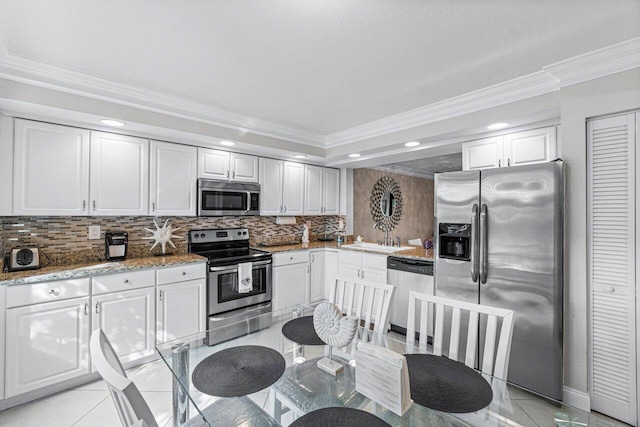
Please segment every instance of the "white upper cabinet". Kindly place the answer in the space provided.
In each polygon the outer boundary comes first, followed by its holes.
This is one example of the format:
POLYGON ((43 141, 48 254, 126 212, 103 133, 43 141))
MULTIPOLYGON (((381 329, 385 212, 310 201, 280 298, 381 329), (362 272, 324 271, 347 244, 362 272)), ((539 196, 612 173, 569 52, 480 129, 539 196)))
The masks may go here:
POLYGON ((258 157, 254 156, 236 153, 232 153, 220 150, 204 149, 198 149, 198 177, 211 179, 237 181, 244 182, 258 182, 258 157))
POLYGON ((485 169, 499 167, 505 167, 545 162, 555 160, 557 156, 556 127, 548 127, 474 141, 462 143, 463 165, 463 170, 485 169))
POLYGON ((557 158, 556 131, 555 127, 545 128, 511 134, 504 136, 504 154, 507 166, 514 166, 535 163, 548 162, 557 158))
POLYGON ((489 138, 468 142, 462 144, 463 170, 470 170, 502 167, 503 143, 503 136, 489 138))
POLYGON ((19 215, 88 215, 90 133, 86 130, 70 127, 17 119, 15 125, 13 203, 13 213, 19 215))
POLYGON ((230 159, 231 171, 231 180, 236 181, 258 183, 258 157, 254 156, 236 153, 231 153, 230 159))
MULTIPOLYGON (((13 149, 14 121, 11 117, 2 116, 0 119, 0 181, 4 186, 3 191, 0 191, 0 216, 7 216, 12 214, 13 196, 13 192, 9 191, 13 185, 13 149)), ((0 385, 0 393, 2 387, 0 385)))
POLYGON ((197 174, 196 167, 197 151, 195 147, 163 142, 151 141, 150 182, 150 214, 155 215, 167 215, 190 216, 196 216, 196 180, 197 174))
POLYGON ((283 215, 304 215, 304 165, 302 164, 291 162, 284 162, 284 171, 283 175, 284 179, 283 184, 283 215))
POLYGON ((304 202, 304 215, 339 214, 339 170, 308 165, 304 165, 305 177, 304 202))
POLYGON ((335 215, 339 214, 340 208, 339 204, 340 202, 340 169, 324 168, 323 191, 323 205, 324 209, 322 213, 327 214, 335 215))
POLYGON ((277 160, 265 158, 259 158, 259 182, 261 186, 260 197, 260 215, 277 215, 281 214, 283 210, 282 193, 284 162, 277 160))
POLYGON ((304 168, 305 179, 304 212, 305 215, 320 215, 323 211, 323 186, 324 168, 310 165, 305 165, 304 168))
POLYGON ((304 188, 305 184, 304 175, 305 166, 299 163, 283 161, 265 158, 260 158, 259 166, 261 191, 260 196, 260 215, 303 215, 304 211, 304 188))
POLYGON ((90 192, 91 210, 90 215, 148 215, 149 183, 149 141, 144 139, 122 135, 99 132, 91 132, 90 192))

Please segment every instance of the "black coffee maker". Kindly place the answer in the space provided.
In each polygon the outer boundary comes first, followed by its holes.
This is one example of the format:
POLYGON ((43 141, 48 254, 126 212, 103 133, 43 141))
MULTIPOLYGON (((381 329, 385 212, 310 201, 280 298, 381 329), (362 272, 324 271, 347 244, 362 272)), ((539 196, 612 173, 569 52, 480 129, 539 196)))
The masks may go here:
POLYGON ((108 261, 121 261, 126 259, 127 250, 128 242, 128 233, 123 231, 114 231, 110 232, 105 232, 105 256, 108 261))

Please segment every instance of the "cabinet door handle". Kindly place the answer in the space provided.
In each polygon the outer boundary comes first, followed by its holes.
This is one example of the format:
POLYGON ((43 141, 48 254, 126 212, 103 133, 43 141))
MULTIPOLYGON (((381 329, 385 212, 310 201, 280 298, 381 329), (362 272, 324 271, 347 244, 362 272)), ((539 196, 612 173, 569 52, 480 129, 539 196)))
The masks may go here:
POLYGON ((283 211, 283 207, 281 204, 280 207, 279 212, 282 212, 283 211))
POLYGON ((163 295, 163 291, 159 291, 159 300, 162 301, 163 295))
POLYGON ((96 302, 95 307, 95 313, 98 314, 99 312, 99 302, 96 302))
POLYGON ((82 211, 84 212, 86 209, 86 200, 83 200, 82 203, 82 211))
POLYGON ((51 295, 55 296, 59 296, 60 295, 60 291, 56 289, 50 289, 48 293, 51 295))
POLYGON ((88 315, 88 309, 89 311, 88 303, 85 303, 84 306, 84 314, 87 315, 88 315))
POLYGON ((501 159, 498 159, 498 167, 501 167, 501 159))
POLYGON ((232 176, 232 178, 235 178, 235 171, 233 171, 232 176))
POLYGON ((128 284, 129 282, 128 278, 127 280, 126 278, 123 282, 124 284, 128 284))
POLYGON ((182 276, 185 276, 187 273, 183 271, 182 274, 182 276))
POLYGON ((94 199, 92 202, 93 211, 97 210, 96 209, 96 202, 94 199))
POLYGON ((226 173, 227 178, 229 178, 229 171, 227 171, 227 175, 226 173))
POLYGON ((357 271, 357 275, 360 279, 360 269, 358 269, 357 271))
POLYGON ((508 158, 507 161, 507 165, 510 166, 510 158, 508 158))
POLYGON ((155 212, 156 208, 155 210, 155 202, 152 202, 152 212, 155 212))
POLYGON ((364 270, 362 270, 361 277, 362 279, 366 278, 364 276, 364 270))
POLYGON ((287 208, 285 204, 284 209, 284 213, 286 213, 287 208))

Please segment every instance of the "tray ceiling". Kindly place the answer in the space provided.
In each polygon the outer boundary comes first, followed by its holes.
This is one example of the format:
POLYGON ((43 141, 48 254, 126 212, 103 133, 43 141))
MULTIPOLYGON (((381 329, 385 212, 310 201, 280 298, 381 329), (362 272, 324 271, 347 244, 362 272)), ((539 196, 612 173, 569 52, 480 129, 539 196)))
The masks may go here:
POLYGON ((0 0, 0 31, 9 56, 29 61, 30 66, 52 66, 108 82, 193 102, 244 117, 249 128, 253 119, 317 135, 328 135, 542 70, 546 65, 640 36, 640 3, 636 0, 542 0, 536 1, 514 0, 454 1, 394 0, 360 1, 333 0, 139 1, 0 0))

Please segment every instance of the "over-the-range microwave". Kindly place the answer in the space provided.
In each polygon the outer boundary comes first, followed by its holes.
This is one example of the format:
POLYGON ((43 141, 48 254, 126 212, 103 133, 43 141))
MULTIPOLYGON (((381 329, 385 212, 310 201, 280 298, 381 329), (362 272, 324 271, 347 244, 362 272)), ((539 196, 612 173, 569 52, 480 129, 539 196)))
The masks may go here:
POLYGON ((260 184, 220 181, 204 179, 198 179, 198 216, 251 215, 259 215, 260 184))

